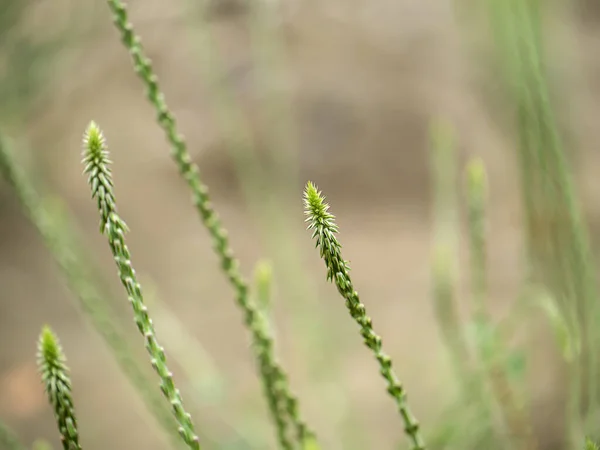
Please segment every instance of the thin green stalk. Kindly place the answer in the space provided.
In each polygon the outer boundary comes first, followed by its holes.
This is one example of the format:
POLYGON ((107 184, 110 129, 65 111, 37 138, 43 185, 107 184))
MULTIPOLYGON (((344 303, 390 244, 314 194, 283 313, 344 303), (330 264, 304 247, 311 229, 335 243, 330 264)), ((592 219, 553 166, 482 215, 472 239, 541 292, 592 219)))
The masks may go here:
MULTIPOLYGON (((324 374, 323 359, 327 360, 327 371, 331 373, 339 366, 338 352, 324 345, 328 340, 322 338, 326 329, 326 321, 307 312, 317 305, 318 295, 308 279, 307 274, 298 257, 301 252, 297 238, 292 231, 289 214, 285 211, 287 205, 282 203, 297 177, 294 142, 295 137, 289 102, 284 99, 281 92, 271 90, 259 107, 266 112, 264 123, 270 124, 264 140, 272 167, 262 167, 257 157, 257 151, 248 120, 241 112, 228 83, 223 83, 224 65, 217 51, 217 44, 208 24, 192 20, 193 35, 203 62, 201 68, 209 86, 208 92, 226 148, 232 159, 249 210, 258 224, 269 252, 275 260, 281 280, 282 298, 286 299, 286 306, 291 307, 292 327, 298 331, 311 327, 312 332, 297 344, 299 359, 307 359, 309 376, 321 378, 324 374), (266 198, 264 194, 265 185, 261 182, 268 173, 269 183, 279 187, 266 198), (318 355, 313 350, 316 345, 323 350, 318 355)), ((276 18, 272 14, 279 5, 268 5, 255 2, 249 5, 248 24, 253 59, 256 63, 257 73, 256 80, 260 83, 268 82, 270 72, 274 69, 283 69, 282 53, 278 47, 278 36, 274 26, 276 18)), ((198 3, 194 0, 187 0, 191 8, 195 8, 198 3)), ((351 408, 342 408, 346 415, 351 415, 351 408)), ((315 441, 314 432, 310 431, 311 441, 315 441)), ((303 431, 297 427, 298 436, 303 431)))
MULTIPOLYGON (((160 323, 163 331, 162 336, 165 347, 169 349, 170 357, 181 368, 187 382, 181 389, 182 393, 188 398, 193 397, 195 404, 215 406, 224 400, 227 395, 226 375, 221 371, 212 357, 203 345, 177 316, 159 297, 156 291, 156 287, 150 279, 138 274, 139 279, 145 287, 145 293, 144 297, 147 307, 152 310, 155 323, 160 323)), ((255 448, 264 446, 264 439, 260 440, 256 437, 256 433, 250 433, 237 424, 231 422, 226 416, 223 420, 227 433, 231 433, 236 441, 247 448, 255 448)))
POLYGON ((214 359, 208 351, 163 300, 159 298, 156 287, 151 279, 138 273, 138 278, 145 287, 144 299, 147 307, 152 310, 155 323, 160 323, 164 333, 162 339, 169 351, 171 359, 175 361, 180 367, 186 380, 190 383, 192 389, 182 387, 182 393, 188 391, 203 404, 217 404, 223 401, 226 391, 224 383, 226 376, 219 368, 214 359))
POLYGON ((412 443, 412 450, 425 450, 425 444, 420 432, 418 423, 411 412, 406 401, 406 392, 393 370, 391 358, 383 350, 381 337, 374 332, 371 318, 367 315, 365 307, 360 301, 359 295, 355 290, 349 274, 350 268, 347 261, 343 259, 341 252, 341 245, 337 239, 338 227, 335 222, 335 216, 328 212, 329 208, 323 195, 314 184, 308 181, 304 195, 304 201, 306 220, 309 224, 308 229, 313 230, 312 238, 316 240, 316 245, 327 268, 327 280, 335 284, 340 294, 346 301, 346 306, 351 316, 360 327, 362 336, 365 344, 374 354, 380 366, 380 373, 387 383, 387 391, 394 400, 405 426, 405 430, 412 443))
POLYGON ((92 197, 96 199, 100 217, 100 231, 107 236, 110 248, 115 260, 121 281, 127 292, 129 300, 133 308, 135 321, 139 331, 144 337, 147 350, 151 358, 152 365, 161 380, 160 386, 163 394, 170 403, 176 420, 179 425, 179 431, 183 440, 191 450, 200 450, 200 445, 190 416, 184 408, 181 396, 175 385, 171 371, 167 367, 165 354, 156 337, 153 325, 143 299, 141 288, 131 262, 131 256, 124 239, 124 235, 128 230, 126 225, 118 214, 113 189, 113 183, 105 140, 101 131, 93 121, 88 127, 84 136, 83 162, 92 193, 92 197))
POLYGON ((446 344, 449 350, 457 379, 464 387, 467 382, 466 374, 469 370, 464 366, 468 363, 469 353, 462 332, 455 295, 457 278, 457 266, 455 262, 458 256, 457 242, 458 228, 457 161, 454 139, 449 125, 439 122, 434 122, 431 128, 431 158, 434 183, 434 241, 431 268, 433 287, 432 295, 437 319, 446 344))
POLYGON ((62 271, 71 290, 75 295, 85 315, 110 349, 113 356, 130 383, 138 393, 153 417, 171 439, 173 446, 181 446, 181 441, 176 432, 176 423, 148 375, 141 367, 138 360, 130 346, 128 338, 119 325, 118 316, 110 307, 106 300, 109 295, 98 288, 105 284, 95 276, 98 271, 91 267, 85 252, 67 212, 57 202, 51 202, 48 197, 41 197, 33 182, 18 164, 9 148, 6 138, 0 135, 0 172, 14 191, 30 220, 37 229, 45 244, 62 271))
POLYGON ((486 299, 487 295, 487 249, 485 223, 486 215, 485 211, 486 183, 487 181, 484 167, 482 162, 478 160, 471 161, 467 169, 467 189, 468 211, 470 263, 471 268, 472 292, 475 302, 475 312, 476 320, 483 320, 487 315, 486 299))
POLYGON ((537 148, 541 160, 545 160, 549 168, 542 172, 545 183, 541 188, 547 193, 545 199, 551 216, 559 227, 555 241, 556 252, 564 256, 557 258, 561 264, 557 272, 562 283, 561 287, 568 296, 568 300, 576 304, 579 320, 584 333, 588 362, 587 383, 588 411, 596 407, 598 400, 597 394, 598 360, 597 356, 599 337, 595 323, 598 316, 598 295, 595 276, 595 266, 590 249, 589 239, 580 206, 577 201, 570 169, 564 153, 562 141, 555 118, 550 98, 550 89, 546 80, 540 28, 540 15, 539 6, 535 0, 527 12, 525 5, 519 5, 522 9, 517 12, 524 20, 523 30, 528 33, 523 41, 525 45, 523 59, 530 64, 531 77, 529 82, 534 100, 535 109, 531 115, 539 121, 541 135, 540 144, 537 148))
MULTIPOLYGON (((204 23, 199 24, 195 14, 187 14, 189 26, 193 28, 193 42, 198 45, 198 52, 203 60, 200 68, 208 86, 207 90, 211 104, 215 111, 218 127, 225 143, 226 150, 233 161, 244 196, 251 210, 257 210, 264 214, 266 205, 261 196, 262 187, 259 181, 264 179, 265 172, 257 155, 249 123, 236 101, 234 94, 227 83, 222 82, 228 75, 223 69, 225 65, 219 57, 217 43, 209 28, 208 24, 204 23)), ((204 17, 211 6, 210 2, 200 3, 194 0, 187 0, 190 10, 200 9, 199 16, 204 17)))
MULTIPOLYGON (((208 85, 208 91, 226 149, 232 159, 249 210, 258 224, 270 255, 274 258, 281 281, 282 296, 286 301, 286 306, 291 307, 292 327, 300 331, 310 327, 313 332, 297 343, 300 355, 308 357, 310 376, 324 376, 322 359, 327 358, 328 371, 334 371, 339 362, 333 358, 338 352, 324 346, 323 334, 327 327, 326 320, 309 313, 317 306, 318 296, 297 256, 302 252, 297 237, 293 232, 286 204, 282 203, 297 177, 296 149, 291 147, 296 140, 289 103, 280 92, 269 91, 264 104, 258 105, 268 113, 265 122, 270 125, 264 142, 276 171, 261 166, 253 140, 249 122, 241 111, 228 83, 222 82, 226 75, 222 58, 217 51, 217 42, 207 23, 200 23, 189 14, 194 39, 203 62, 201 68, 208 85), (264 194, 263 179, 269 179, 268 184, 277 186, 277 192, 272 191, 267 199, 264 194), (316 345, 322 348, 320 355, 312 351, 316 345)), ((248 22, 251 34, 250 39, 257 70, 256 81, 264 83, 269 81, 269 72, 277 66, 283 69, 282 53, 278 47, 278 37, 274 27, 275 19, 271 13, 278 5, 261 5, 259 1, 249 5, 250 12, 248 22)), ((194 0, 188 0, 190 10, 196 8, 199 3, 194 0)), ((207 1, 204 6, 211 7, 207 1)), ((202 4, 199 9, 204 13, 202 4)), ((344 409, 349 414, 351 409, 344 409)))
MULTIPOLYGON (((471 414, 477 415, 480 428, 469 427, 469 435, 461 430, 457 423, 470 423, 470 419, 452 417, 451 421, 445 418, 444 428, 450 430, 456 438, 461 439, 461 445, 479 445, 482 439, 489 439, 492 433, 493 421, 492 417, 493 405, 486 390, 486 380, 479 370, 472 366, 471 353, 461 326, 457 309, 456 288, 457 283, 458 235, 458 160, 454 133, 449 124, 437 121, 432 124, 431 131, 432 168, 434 183, 434 242, 432 264, 433 297, 435 310, 445 343, 449 350, 455 374, 459 384, 460 391, 459 402, 469 409, 471 414)), ((439 441, 444 439, 443 432, 434 437, 439 441)))
MULTIPOLYGON (((519 141, 518 153, 522 183, 521 190, 523 194, 528 255, 535 280, 548 287, 560 306, 560 320, 568 326, 567 335, 577 335, 582 328, 585 335, 589 332, 579 320, 578 299, 586 301, 584 297, 575 294, 568 278, 573 268, 565 251, 565 244, 560 242, 565 236, 562 217, 565 210, 557 199, 556 183, 561 184, 550 164, 548 148, 558 144, 558 138, 552 125, 549 129, 554 144, 548 144, 544 141, 548 136, 548 123, 540 120, 538 107, 540 103, 538 82, 543 80, 532 80, 532 74, 540 68, 539 52, 542 41, 538 25, 533 39, 527 15, 540 12, 536 10, 518 10, 514 2, 503 2, 496 5, 492 15, 496 22, 496 40, 504 46, 504 60, 512 70, 508 83, 517 104, 517 118, 519 141)), ((577 352, 575 361, 567 360, 569 374, 569 394, 566 419, 571 441, 579 428, 582 380, 584 366, 583 353, 577 352)), ((594 398, 595 394, 591 390, 589 398, 594 398)), ((595 382, 591 374, 592 388, 595 382)), ((589 367, 595 370, 593 362, 589 367)))
POLYGON ((12 429, 4 422, 0 421, 0 448, 7 450, 26 450, 25 444, 22 444, 12 429))
MULTIPOLYGON (((586 372, 587 413, 597 405, 597 381, 599 368, 597 352, 600 336, 594 324, 599 315, 595 268, 582 212, 575 195, 571 173, 554 113, 549 85, 543 44, 541 21, 542 4, 538 0, 516 1, 490 0, 494 6, 490 13, 497 25, 496 43, 503 48, 503 57, 512 70, 512 77, 508 81, 517 107, 517 121, 520 143, 518 150, 527 227, 529 254, 538 281, 548 286, 567 318, 576 317, 571 327, 583 330, 583 351, 578 362, 586 372)), ((570 395, 582 398, 583 392, 576 392, 574 385, 570 395)))
POLYGON ((265 318, 265 321, 270 330, 271 336, 276 337, 276 332, 273 314, 272 295, 273 271, 272 265, 269 261, 261 260, 255 264, 253 278, 253 285, 254 297, 265 318))
POLYGON ((53 408, 64 450, 81 450, 74 406, 71 394, 71 382, 65 356, 58 340, 49 327, 45 326, 41 332, 38 344, 38 365, 49 401, 53 408))
POLYGON ((474 310, 474 320, 478 328, 484 334, 478 338, 478 352, 485 370, 488 375, 492 389, 502 413, 506 425, 522 450, 535 450, 537 446, 528 418, 508 379, 505 366, 501 363, 505 354, 498 336, 490 319, 486 303, 487 297, 487 268, 486 211, 487 179, 483 163, 476 159, 470 162, 467 168, 467 194, 470 253, 471 261, 472 295, 475 301, 474 310))
MULTIPOLYGON (((285 373, 273 355, 273 339, 263 327, 260 310, 250 298, 248 284, 240 272, 239 264, 232 251, 226 231, 212 205, 207 187, 202 182, 198 168, 191 160, 185 140, 178 132, 175 118, 166 104, 150 61, 144 54, 140 39, 135 34, 129 19, 125 5, 120 0, 107 0, 107 4, 114 16, 114 23, 121 35, 123 44, 129 52, 136 72, 146 87, 148 100, 156 110, 158 123, 165 133, 171 148, 171 155, 178 168, 181 175, 191 190, 194 204, 214 243, 214 249, 221 261, 221 266, 229 281, 235 290, 237 304, 243 311, 245 323, 251 332, 255 354, 262 376, 270 379, 262 382, 270 384, 276 381, 278 403, 283 404, 286 413, 302 443, 314 439, 314 432, 310 430, 300 414, 297 399, 291 390, 285 373)), ((281 418, 272 417, 277 422, 281 418)))
MULTIPOLYGON (((266 121, 270 124, 269 133, 269 146, 278 171, 274 174, 277 178, 277 184, 282 186, 285 192, 295 187, 298 180, 298 154, 294 144, 297 143, 297 129, 293 120, 293 111, 291 103, 279 90, 272 90, 266 98, 264 109, 266 113, 266 121)), ((249 26, 251 34, 251 41, 259 72, 259 78, 263 83, 269 81, 269 73, 274 70, 284 72, 286 77, 290 77, 291 73, 287 69, 285 54, 280 45, 285 42, 282 35, 282 30, 276 26, 278 22, 277 13, 281 13, 282 2, 250 2, 250 13, 249 26)))

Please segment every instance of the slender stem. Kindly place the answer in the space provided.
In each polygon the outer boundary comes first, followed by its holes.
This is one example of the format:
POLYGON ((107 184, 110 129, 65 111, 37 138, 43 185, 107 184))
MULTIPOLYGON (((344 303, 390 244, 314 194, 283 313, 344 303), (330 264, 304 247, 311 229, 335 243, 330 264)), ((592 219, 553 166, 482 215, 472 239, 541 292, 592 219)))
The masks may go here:
POLYGON ((304 195, 305 213, 309 224, 308 228, 313 231, 312 238, 316 240, 316 245, 327 268, 327 279, 335 284, 340 294, 346 301, 346 306, 351 316, 360 327, 364 343, 374 354, 379 364, 381 375, 387 383, 387 391, 396 403, 398 411, 404 423, 406 432, 412 443, 412 450, 425 450, 425 445, 419 429, 419 425, 408 406, 404 387, 394 372, 392 366, 392 360, 383 350, 381 337, 374 331, 371 318, 367 315, 365 305, 360 302, 359 294, 355 290, 349 274, 350 268, 347 261, 343 259, 341 252, 341 245, 336 237, 338 230, 334 215, 328 212, 329 206, 316 186, 309 182, 306 187, 304 195))
POLYGON ((113 184, 110 163, 104 137, 96 124, 92 122, 86 131, 84 138, 83 162, 93 197, 97 200, 97 204, 100 215, 100 230, 107 235, 110 248, 116 263, 120 279, 127 292, 129 300, 133 309, 136 324, 146 343, 146 348, 151 358, 151 362, 161 381, 160 388, 171 405, 173 414, 179 425, 179 432, 183 440, 191 450, 200 450, 200 445, 190 415, 185 411, 180 393, 175 385, 171 371, 168 369, 164 352, 157 339, 153 324, 144 301, 142 291, 131 262, 131 255, 125 242, 124 235, 128 230, 126 225, 117 212, 116 202, 113 192, 113 184))
POLYGON ((504 420, 508 428, 523 450, 536 450, 537 444, 529 420, 520 399, 516 396, 507 376, 505 368, 500 359, 505 353, 500 340, 490 318, 486 303, 488 294, 487 287, 487 259, 486 214, 487 179, 484 164, 479 160, 472 160, 467 167, 467 195, 472 287, 472 293, 475 303, 475 323, 484 334, 478 342, 478 350, 481 361, 488 376, 494 394, 502 412, 504 420))
MULTIPOLYGON (((270 386, 290 421, 295 428, 298 436, 302 436, 302 442, 308 439, 314 439, 314 433, 302 418, 299 411, 297 398, 291 391, 285 372, 275 358, 273 339, 263 325, 260 310, 249 296, 248 284, 241 274, 238 261, 232 251, 227 233, 213 207, 206 185, 202 182, 198 168, 192 161, 185 140, 178 132, 175 118, 166 103, 150 61, 144 54, 140 39, 134 32, 124 3, 118 0, 107 0, 107 4, 114 16, 114 23, 121 35, 123 44, 129 52, 136 72, 145 86, 147 97, 157 113, 157 120, 164 132, 171 147, 171 155, 182 177, 187 183, 192 193, 194 204, 213 241, 214 249, 220 259, 221 266, 236 294, 236 300, 244 315, 244 322, 251 332, 255 354, 264 385, 270 386)), ((275 411, 271 408, 274 421, 279 424, 283 423, 275 411)), ((279 442, 283 446, 288 446, 283 442, 279 442)))
POLYGON ((12 188, 29 218, 38 231, 65 276, 70 288, 77 298, 84 313, 111 351, 111 353, 131 384, 137 391, 153 416, 171 439, 173 446, 183 445, 175 430, 176 423, 147 373, 142 369, 136 356, 131 348, 126 334, 119 325, 117 316, 106 301, 108 294, 98 286, 103 285, 103 281, 95 276, 97 271, 89 262, 66 211, 57 202, 51 202, 49 196, 41 196, 26 172, 16 162, 5 138, 0 133, 0 172, 12 188))

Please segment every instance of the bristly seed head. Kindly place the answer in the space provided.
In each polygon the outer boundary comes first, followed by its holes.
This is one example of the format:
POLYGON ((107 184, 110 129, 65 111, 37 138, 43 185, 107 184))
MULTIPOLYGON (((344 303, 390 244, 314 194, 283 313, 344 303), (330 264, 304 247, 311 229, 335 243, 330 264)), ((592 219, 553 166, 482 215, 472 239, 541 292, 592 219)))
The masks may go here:
POLYGON ((105 138, 101 130, 95 122, 91 121, 84 134, 83 141, 83 162, 85 166, 84 173, 88 175, 88 182, 92 188, 92 196, 95 197, 103 193, 98 191, 101 186, 109 193, 112 189, 112 175, 109 167, 113 162, 110 160, 105 138))
POLYGON ((338 228, 335 222, 335 216, 327 211, 331 208, 325 201, 325 196, 318 189, 316 185, 309 181, 306 186, 304 194, 304 201, 306 220, 309 224, 308 229, 317 229, 321 227, 332 233, 338 233, 338 228))
POLYGON ((43 326, 39 339, 38 346, 38 363, 43 375, 51 372, 60 371, 68 372, 65 363, 66 360, 59 342, 57 338, 48 326, 43 326))
POLYGON ((71 394, 71 381, 69 377, 65 357, 57 337, 48 326, 43 326, 38 343, 38 365, 49 401, 53 407, 64 450, 81 450, 77 425, 77 420, 71 394))
POLYGON ((91 187, 92 197, 97 200, 98 207, 101 212, 101 218, 100 229, 103 233, 107 232, 113 222, 119 222, 119 227, 123 232, 127 231, 127 225, 115 214, 117 209, 113 192, 113 185, 112 174, 110 168, 112 162, 109 158, 109 153, 106 145, 106 141, 102 132, 96 123, 92 120, 84 133, 83 142, 83 162, 85 166, 84 173, 88 175, 88 183, 91 187))
POLYGON ((68 381, 68 369, 66 365, 66 360, 61 346, 57 338, 48 326, 43 326, 38 342, 38 367, 50 402, 55 409, 58 408, 61 402, 59 395, 65 394, 64 390, 59 389, 58 381, 64 383, 70 388, 70 381, 68 381))
POLYGON ((106 145, 106 140, 102 131, 94 121, 91 121, 88 126, 84 134, 83 143, 83 151, 84 161, 97 164, 95 165, 108 165, 112 163, 108 158, 108 153, 106 145))

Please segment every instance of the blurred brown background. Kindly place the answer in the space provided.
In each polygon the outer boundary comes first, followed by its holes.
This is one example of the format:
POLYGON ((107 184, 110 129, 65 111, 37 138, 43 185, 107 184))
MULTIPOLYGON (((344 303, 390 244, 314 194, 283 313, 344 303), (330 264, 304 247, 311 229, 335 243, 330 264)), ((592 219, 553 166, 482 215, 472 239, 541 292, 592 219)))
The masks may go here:
MULTIPOLYGON (((430 118, 443 116, 456 126, 462 156, 481 155, 487 164, 490 180, 490 269, 492 301, 498 315, 516 298, 521 266, 520 205, 512 139, 495 72, 490 69, 477 2, 440 0, 314 1, 285 0, 274 24, 287 71, 272 70, 266 79, 257 67, 247 7, 239 0, 210 0, 208 7, 188 1, 130 0, 131 17, 160 78, 168 102, 208 185, 247 275, 258 257, 269 257, 275 262, 275 302, 280 355, 302 400, 301 405, 329 449, 352 448, 336 437, 346 418, 339 410, 352 410, 353 426, 365 429, 359 448, 388 449, 401 440, 401 429, 373 362, 334 288, 324 281, 325 272, 303 223, 301 193, 308 178, 324 190, 340 223, 342 243, 357 287, 409 391, 410 403, 425 427, 438 416, 451 393, 449 370, 431 308, 429 270, 431 231, 428 129, 430 118), (308 275, 299 281, 309 299, 290 288, 268 234, 247 206, 209 99, 210 88, 201 66, 208 63, 201 38, 208 27, 226 71, 220 81, 239 103, 257 152, 264 156, 279 143, 274 137, 281 116, 268 114, 266 104, 271 96, 290 100, 292 132, 286 151, 296 153, 297 180, 286 194, 287 237, 295 240, 288 250, 308 275), (327 342, 311 342, 312 358, 302 349, 311 336, 313 322, 327 342), (310 358, 333 365, 315 374, 310 358), (349 402, 334 409, 341 396, 349 402)), ((88 2, 67 14, 72 5, 62 0, 43 0, 32 5, 25 24, 34 37, 76 22, 77 36, 64 45, 42 82, 44 93, 25 114, 24 126, 7 125, 12 137, 22 142, 21 159, 49 190, 65 199, 86 235, 90 255, 114 285, 115 302, 142 357, 143 350, 105 242, 97 232, 97 217, 80 165, 81 134, 92 118, 104 129, 111 149, 120 210, 132 231, 128 237, 137 271, 155 284, 158 293, 211 354, 231 394, 221 405, 193 405, 197 427, 219 439, 248 420, 269 423, 249 349, 249 338, 206 234, 189 202, 189 194, 169 158, 168 148, 103 2, 88 2)), ((39 436, 57 443, 53 421, 35 370, 35 342, 41 325, 48 322, 62 339, 72 372, 82 438, 87 449, 166 448, 167 444, 77 306, 52 259, 8 188, 0 183, 0 416, 30 442, 39 436)), ((546 18, 555 30, 550 46, 562 103, 558 111, 571 154, 581 197, 596 240, 599 214, 598 154, 600 99, 600 9, 590 0, 576 4, 552 3, 546 18)), ((533 351, 530 360, 535 423, 545 448, 560 448, 561 372, 552 338, 542 326, 525 335, 533 351)), ((263 198, 279 190, 277 168, 260 178, 263 198)), ((156 320, 159 333, 172 333, 156 320)))

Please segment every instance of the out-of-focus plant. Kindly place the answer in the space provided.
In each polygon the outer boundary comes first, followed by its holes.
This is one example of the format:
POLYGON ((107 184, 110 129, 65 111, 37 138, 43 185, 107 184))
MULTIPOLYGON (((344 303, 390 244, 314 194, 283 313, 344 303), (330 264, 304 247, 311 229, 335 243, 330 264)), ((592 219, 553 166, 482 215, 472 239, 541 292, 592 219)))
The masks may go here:
POLYGON ((8 450, 24 450, 27 448, 21 442, 18 438, 15 433, 6 423, 0 422, 0 448, 8 450))
POLYGON ((30 113, 33 106, 43 93, 47 92, 55 70, 60 67, 57 60, 61 49, 77 32, 78 24, 75 19, 81 7, 79 2, 72 2, 64 9, 70 13, 66 16, 60 15, 60 21, 66 20, 66 24, 51 32, 32 23, 29 19, 37 13, 36 8, 43 7, 42 2, 34 0, 3 0, 0 6, 0 122, 17 126, 30 113))
POLYGON ((39 338, 38 349, 38 366, 48 399, 53 408, 64 450, 82 450, 79 440, 78 423, 75 412, 74 404, 71 393, 72 385, 64 353, 58 339, 47 325, 42 330, 39 338))

